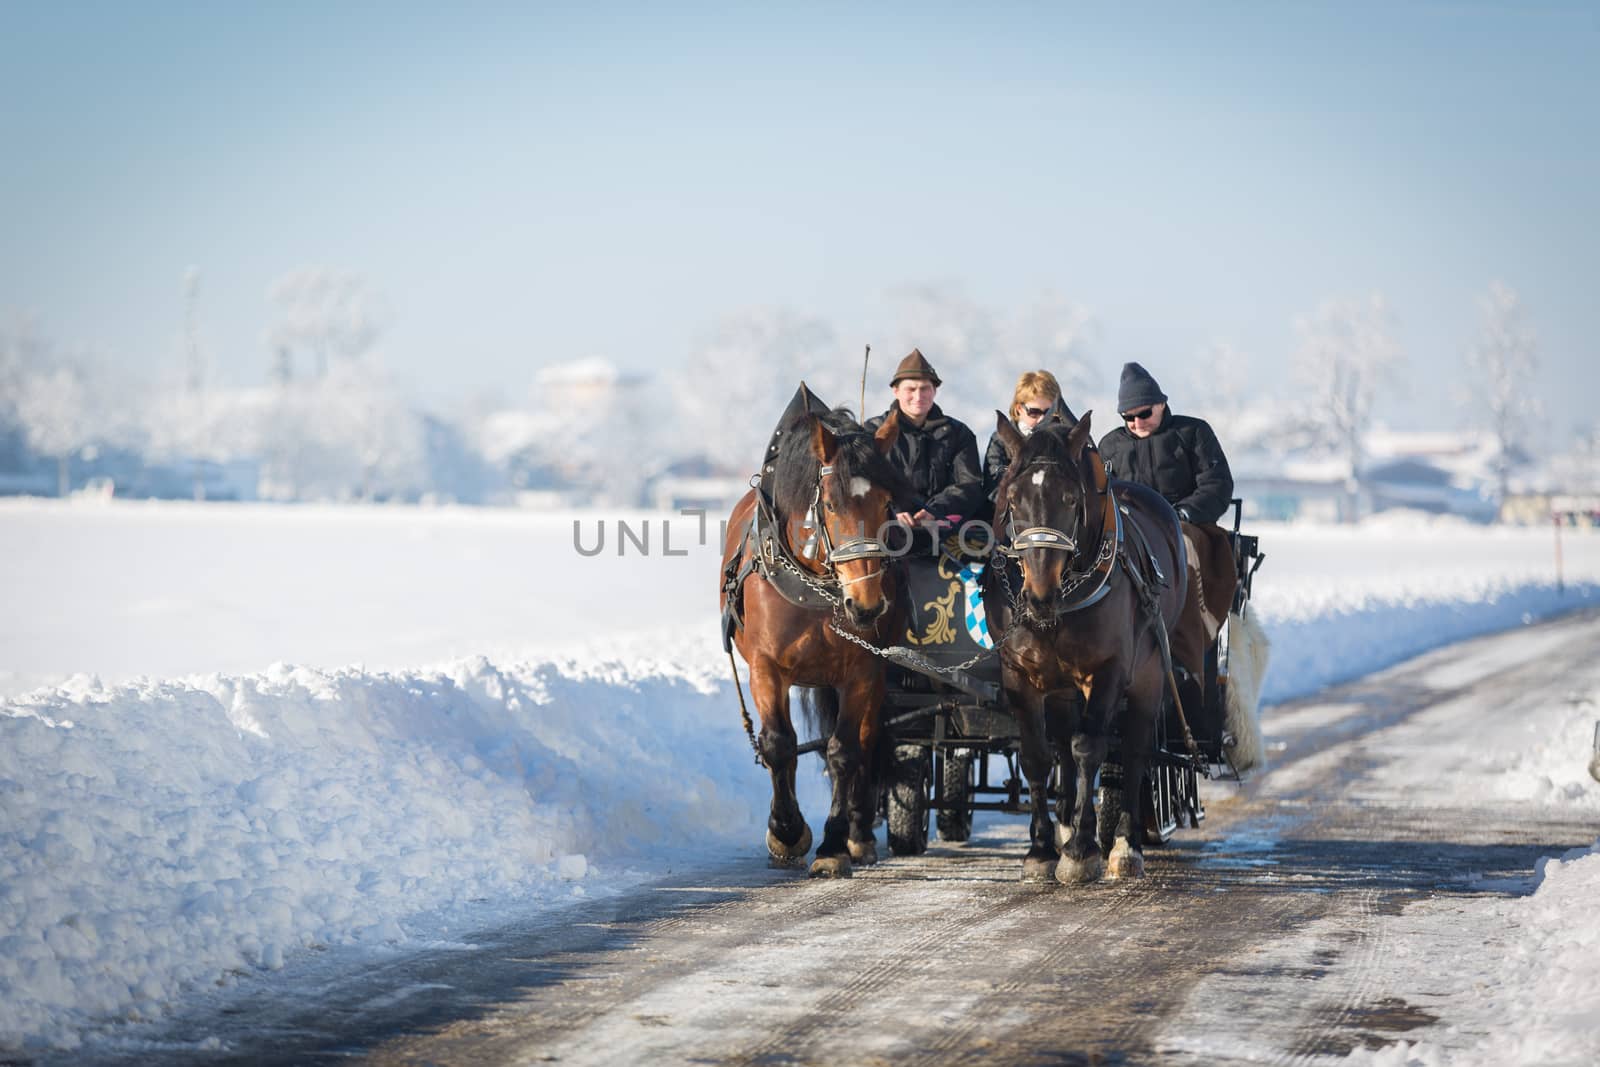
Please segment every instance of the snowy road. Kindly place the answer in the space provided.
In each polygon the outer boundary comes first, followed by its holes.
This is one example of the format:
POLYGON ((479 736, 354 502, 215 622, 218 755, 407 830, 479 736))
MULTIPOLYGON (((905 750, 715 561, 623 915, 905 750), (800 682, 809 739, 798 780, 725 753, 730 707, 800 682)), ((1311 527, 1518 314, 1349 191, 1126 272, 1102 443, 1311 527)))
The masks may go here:
POLYGON ((356 975, 315 968, 261 982, 226 999, 223 1018, 191 1011, 173 1019, 171 1046, 139 1049, 137 1060, 302 1062, 364 1054, 374 1063, 671 1062, 759 1063, 1144 1062, 1306 1062, 1408 1037, 1471 1046, 1490 1024, 1460 1010, 1462 989, 1494 933, 1471 921, 1428 927, 1401 915, 1410 905, 1444 913, 1526 894, 1537 858, 1595 841, 1593 811, 1530 819, 1499 795, 1452 786, 1452 763, 1479 758, 1516 724, 1517 709, 1567 700, 1600 686, 1600 624, 1592 613, 1440 650, 1360 682, 1271 710, 1267 738, 1279 746, 1272 771, 1244 788, 1209 786, 1209 819, 1150 856, 1145 881, 1074 889, 1019 884, 1024 823, 1013 818, 981 824, 972 844, 886 862, 846 882, 814 882, 761 867, 755 849, 700 872, 524 925, 485 931, 465 944, 403 957, 356 975))

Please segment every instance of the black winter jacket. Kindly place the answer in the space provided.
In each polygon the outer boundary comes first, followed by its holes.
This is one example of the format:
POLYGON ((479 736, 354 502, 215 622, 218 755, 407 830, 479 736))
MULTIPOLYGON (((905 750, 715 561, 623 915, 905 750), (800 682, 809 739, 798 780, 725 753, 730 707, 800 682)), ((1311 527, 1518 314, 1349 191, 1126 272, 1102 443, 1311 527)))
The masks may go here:
POLYGON ((992 506, 1000 483, 1009 467, 1010 459, 1001 441, 999 434, 995 433, 991 437, 987 447, 983 463, 983 484, 986 498, 992 506))
MULTIPOLYGON (((975 436, 965 424, 944 414, 936 403, 920 428, 902 413, 898 438, 888 458, 900 470, 905 473, 920 495, 922 506, 938 519, 954 514, 964 520, 975 516, 984 498, 975 436)), ((875 432, 887 416, 887 412, 867 420, 866 429, 875 432)))
POLYGON ((1233 492, 1233 480, 1226 458, 1210 425, 1201 419, 1173 414, 1169 407, 1159 428, 1147 438, 1137 438, 1124 426, 1110 431, 1101 439, 1099 449, 1111 476, 1154 488, 1191 522, 1216 523, 1229 508, 1233 492))

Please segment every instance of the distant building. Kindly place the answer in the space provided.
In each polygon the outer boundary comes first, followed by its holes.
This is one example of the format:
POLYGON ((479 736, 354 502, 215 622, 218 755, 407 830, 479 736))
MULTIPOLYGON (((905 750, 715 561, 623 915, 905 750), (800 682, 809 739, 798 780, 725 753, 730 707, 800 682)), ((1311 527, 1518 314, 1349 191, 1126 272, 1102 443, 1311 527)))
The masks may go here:
MULTIPOLYGON (((1498 451, 1489 435, 1472 433, 1410 432, 1375 430, 1363 440, 1364 466, 1354 473, 1343 458, 1302 454, 1272 455, 1257 451, 1230 458, 1235 477, 1235 493, 1245 501, 1246 514, 1267 519, 1342 522, 1384 510, 1404 508, 1486 522, 1496 519, 1500 505, 1494 483, 1498 451)), ((1525 468, 1524 456, 1514 460, 1525 468)))
POLYGON ((690 508, 703 508, 710 512, 727 512, 749 489, 750 475, 717 466, 702 455, 679 460, 670 464, 646 484, 646 495, 649 504, 656 509, 674 511, 690 508))

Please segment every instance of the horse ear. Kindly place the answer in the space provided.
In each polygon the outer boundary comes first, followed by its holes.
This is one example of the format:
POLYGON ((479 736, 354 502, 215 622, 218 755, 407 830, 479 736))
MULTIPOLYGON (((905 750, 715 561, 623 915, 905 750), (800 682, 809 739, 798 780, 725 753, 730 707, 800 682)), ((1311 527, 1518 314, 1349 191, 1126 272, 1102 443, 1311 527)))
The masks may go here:
POLYGON ((898 405, 892 408, 883 422, 875 432, 874 437, 876 446, 880 454, 887 457, 893 448, 899 436, 900 430, 898 405))
POLYGON ((1053 422, 1064 422, 1070 425, 1075 424, 1078 420, 1064 400, 1063 396, 1057 396, 1050 409, 1049 419, 1053 422))
POLYGON ((1023 437, 1011 420, 1002 412, 997 409, 995 413, 997 417, 996 433, 1009 459, 1014 461, 1023 446, 1023 437))
POLYGON ((1075 460, 1081 455, 1086 443, 1090 440, 1090 434, 1092 410, 1084 413, 1083 417, 1074 424, 1068 435, 1067 444, 1070 457, 1075 460))
POLYGON ((822 464, 831 464, 837 449, 837 439, 820 418, 814 418, 812 424, 812 436, 811 447, 814 455, 822 464))

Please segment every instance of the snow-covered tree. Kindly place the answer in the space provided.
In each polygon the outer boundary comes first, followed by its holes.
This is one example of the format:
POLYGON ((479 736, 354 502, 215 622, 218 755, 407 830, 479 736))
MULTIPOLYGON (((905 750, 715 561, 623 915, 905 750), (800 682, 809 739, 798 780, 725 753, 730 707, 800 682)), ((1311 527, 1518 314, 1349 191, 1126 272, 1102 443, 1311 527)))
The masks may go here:
POLYGON ((337 363, 325 379, 289 383, 275 388, 263 414, 259 452, 265 459, 259 492, 268 499, 363 499, 418 495, 427 489, 424 422, 410 407, 399 387, 374 358, 337 363))
MULTIPOLYGON (((1098 336, 1098 324, 1089 309, 1052 292, 1008 312, 987 307, 970 298, 962 287, 941 283, 926 283, 893 289, 888 296, 896 316, 889 368, 913 347, 920 349, 941 374, 939 405, 951 414, 970 419, 994 409, 1008 410, 1017 379, 1025 371, 1044 368, 1057 376, 1069 404, 1082 411, 1085 393, 1097 385, 1099 377, 1089 360, 1098 336)), ((888 406, 883 365, 875 361, 879 368, 868 385, 869 407, 876 411, 888 406)))
POLYGON ((36 319, 31 315, 19 312, 8 315, 8 321, 0 325, 0 424, 18 426, 18 406, 24 383, 30 373, 43 365, 47 356, 48 346, 39 333, 36 319))
POLYGON ((998 313, 972 299, 963 287, 952 283, 927 282, 896 287, 886 295, 895 319, 867 385, 868 406, 874 413, 886 409, 892 401, 885 384, 896 364, 912 348, 919 349, 938 372, 942 380, 937 403, 946 411, 1007 407, 1018 374, 1035 366, 1010 367, 1010 360, 1000 356, 1005 328, 998 313))
POLYGON ((1476 419, 1492 433, 1497 446, 1495 472, 1501 500, 1508 495, 1510 470, 1522 444, 1528 421, 1540 412, 1540 404, 1531 386, 1538 366, 1536 333, 1526 321, 1519 294, 1497 280, 1479 300, 1480 334, 1466 355, 1469 395, 1476 419))
POLYGON ((1348 463, 1350 496, 1348 518, 1356 518, 1355 487, 1363 464, 1362 439, 1370 425, 1378 387, 1392 376, 1403 356, 1394 334, 1394 318, 1383 296, 1375 293, 1366 299, 1326 300, 1314 315, 1298 317, 1294 325, 1301 339, 1295 357, 1296 374, 1303 388, 1308 424, 1320 444, 1342 457, 1348 463))
POLYGON ((1227 454, 1238 455, 1257 449, 1280 453, 1301 443, 1282 432, 1280 420, 1274 410, 1277 401, 1269 401, 1254 394, 1250 388, 1255 379, 1249 356, 1230 341, 1217 339, 1201 347, 1190 364, 1181 405, 1182 413, 1205 418, 1215 429, 1227 454))
POLYGON ((1217 339, 1202 347, 1191 362, 1186 384, 1186 394, 1192 399, 1183 406, 1209 420, 1232 418, 1244 409, 1248 385, 1251 380, 1250 362, 1246 354, 1230 341, 1217 339))
POLYGON ((57 349, 38 329, 33 318, 21 315, 0 330, 0 422, 12 426, 29 452, 56 460, 58 493, 65 495, 70 488, 72 458, 94 459, 103 444, 136 449, 142 441, 138 404, 127 401, 137 393, 133 383, 120 379, 113 368, 85 353, 68 353, 57 349))
POLYGON ((202 338, 198 318, 200 272, 192 266, 184 275, 185 321, 182 345, 184 368, 182 374, 163 384, 146 408, 145 441, 151 457, 192 465, 193 498, 199 502, 205 498, 204 468, 206 463, 218 459, 222 451, 219 438, 224 424, 222 402, 211 382, 210 363, 202 338))
POLYGON ((318 378, 327 376, 332 357, 356 358, 370 350, 382 332, 388 316, 382 297, 360 276, 323 267, 301 267, 284 274, 269 287, 268 298, 279 307, 281 318, 269 335, 269 345, 280 354, 304 349, 312 354, 318 378))
POLYGON ((14 405, 16 416, 23 430, 29 448, 38 454, 55 458, 58 472, 58 495, 66 497, 70 484, 70 459, 94 443, 96 430, 90 390, 86 377, 77 367, 62 363, 52 367, 38 369, 24 375, 14 405))
POLYGON ((857 389, 844 387, 848 359, 831 326, 823 320, 780 309, 762 309, 729 316, 696 346, 673 379, 673 399, 677 412, 676 455, 704 455, 717 464, 736 470, 755 470, 776 421, 801 380, 806 380, 828 404, 857 407, 857 389))
POLYGON ((1099 340, 1099 322, 1088 308, 1057 293, 1045 292, 1019 308, 1006 320, 998 357, 1005 387, 1002 391, 1006 400, 1011 397, 1017 377, 1024 371, 1043 368, 1051 371, 1057 378, 1069 402, 1081 412, 1086 405, 1085 393, 1099 385, 1100 377, 1092 362, 1092 353, 1099 340))
POLYGON ((425 487, 424 426, 419 416, 412 410, 397 382, 375 359, 345 360, 330 374, 322 391, 325 427, 358 465, 360 498, 369 500, 379 495, 415 494, 425 487))

